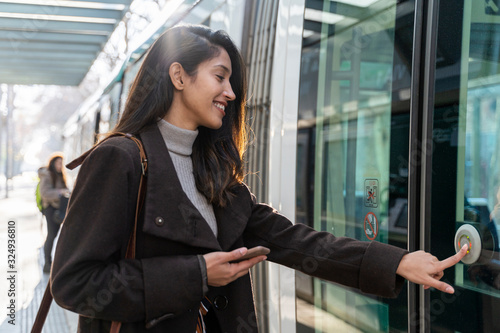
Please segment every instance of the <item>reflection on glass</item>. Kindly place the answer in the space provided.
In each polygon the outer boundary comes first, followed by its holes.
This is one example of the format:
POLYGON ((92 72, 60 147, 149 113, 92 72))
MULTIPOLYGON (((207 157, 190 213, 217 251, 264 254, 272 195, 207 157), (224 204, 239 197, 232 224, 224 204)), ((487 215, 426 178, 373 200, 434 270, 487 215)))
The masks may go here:
POLYGON ((482 240, 482 251, 478 262, 472 265, 461 265, 457 270, 457 282, 466 288, 488 294, 500 298, 500 269, 499 244, 500 222, 500 123, 500 68, 499 64, 500 50, 500 16, 492 14, 482 6, 475 6, 469 1, 465 1, 462 49, 462 62, 459 125, 458 130, 459 146, 458 151, 459 156, 458 163, 457 193, 463 200, 463 205, 457 205, 457 221, 473 225, 480 233, 482 240))
MULTIPOLYGON (((446 257, 454 253, 453 243, 456 231, 465 224, 477 230, 483 247, 477 262, 470 264, 461 263, 446 271, 443 279, 455 285, 456 294, 449 298, 444 297, 442 293, 431 290, 429 299, 426 319, 431 332, 500 332, 500 318, 498 310, 500 306, 498 239, 499 231, 498 200, 497 196, 500 185, 500 102, 498 98, 500 91, 500 11, 491 9, 499 1, 449 0, 439 0, 437 39, 434 106, 432 117, 432 184, 430 190, 431 201, 430 234, 430 251, 438 257, 446 257)), ((478 249, 480 244, 473 244, 473 249, 478 249)))
MULTIPOLYGON (((409 1, 397 6, 397 0, 341 1, 307 1, 304 19, 297 147, 296 222, 307 224, 316 229, 365 241, 374 240, 406 247, 407 239, 407 206, 409 95, 414 2, 409 1)), ((296 272, 297 332, 369 332, 407 331, 407 309, 405 295, 396 300, 389 301, 370 296, 296 272)))

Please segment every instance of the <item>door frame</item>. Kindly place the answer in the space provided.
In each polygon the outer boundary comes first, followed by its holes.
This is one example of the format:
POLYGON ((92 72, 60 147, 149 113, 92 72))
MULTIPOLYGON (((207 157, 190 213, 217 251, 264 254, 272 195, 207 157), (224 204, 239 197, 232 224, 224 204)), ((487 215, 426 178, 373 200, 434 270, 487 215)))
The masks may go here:
MULTIPOLYGON (((433 119, 435 96, 435 83, 439 6, 439 0, 415 0, 415 12, 413 46, 412 75, 410 110, 410 145, 408 161, 409 178, 408 183, 408 251, 414 251, 422 250, 430 252, 431 203, 433 134, 433 119)), ((408 332, 430 332, 430 292, 419 285, 408 283, 408 332)))
MULTIPOLYGON (((295 188, 296 164, 289 161, 296 161, 297 130, 300 74, 303 22, 304 16, 305 0, 281 0, 278 7, 278 12, 271 85, 270 127, 269 144, 269 162, 268 193, 269 203, 295 223, 295 194, 295 188)), ((269 273, 269 289, 268 302, 269 326, 270 332, 296 332, 295 274, 295 270, 272 263, 268 263, 269 273)))

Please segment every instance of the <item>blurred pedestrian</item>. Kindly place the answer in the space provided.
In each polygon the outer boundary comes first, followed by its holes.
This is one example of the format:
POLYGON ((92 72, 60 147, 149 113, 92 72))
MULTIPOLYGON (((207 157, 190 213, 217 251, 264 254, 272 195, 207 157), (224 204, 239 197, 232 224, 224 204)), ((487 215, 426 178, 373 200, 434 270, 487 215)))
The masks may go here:
POLYGON ((59 153, 54 153, 50 158, 47 167, 39 169, 40 185, 40 191, 42 199, 43 214, 45 215, 47 224, 47 237, 44 244, 44 255, 45 259, 44 263, 43 272, 49 273, 50 271, 52 261, 51 254, 54 241, 60 228, 61 220, 59 209, 65 209, 65 207, 61 207, 61 199, 62 197, 66 198, 69 194, 69 190, 66 184, 66 177, 63 165, 63 155, 59 153))
POLYGON ((453 288, 440 280, 444 269, 457 263, 465 254, 466 248, 442 262, 424 251, 409 253, 404 249, 377 242, 365 242, 316 231, 303 224, 293 224, 269 206, 258 203, 243 182, 244 168, 242 158, 245 146, 245 119, 246 83, 244 63, 238 50, 226 33, 199 26, 180 26, 167 30, 154 44, 145 59, 131 88, 123 115, 112 132, 130 133, 142 140, 148 159, 147 190, 137 227, 135 259, 124 259, 128 241, 133 229, 138 189, 142 170, 137 145, 125 137, 111 137, 90 153, 82 164, 59 240, 51 277, 52 292, 56 301, 65 308, 80 313, 79 330, 83 332, 109 332, 113 320, 121 322, 121 332, 258 332, 248 269, 267 258, 262 255, 236 263, 250 248, 261 245, 271 249, 267 259, 302 271, 311 275, 386 297, 397 297, 405 279, 453 293, 453 288))

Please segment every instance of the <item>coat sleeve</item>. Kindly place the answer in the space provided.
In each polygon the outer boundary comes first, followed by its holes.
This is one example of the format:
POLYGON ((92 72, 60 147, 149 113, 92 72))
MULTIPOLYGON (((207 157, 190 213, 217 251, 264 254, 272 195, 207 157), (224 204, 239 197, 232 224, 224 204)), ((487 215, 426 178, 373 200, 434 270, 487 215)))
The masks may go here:
POLYGON ((61 231, 53 264, 51 278, 52 293, 57 303, 63 307, 87 317, 125 322, 133 322, 144 321, 151 324, 160 320, 176 316, 192 308, 197 308, 203 296, 202 283, 202 276, 198 256, 173 256, 138 259, 124 259, 128 240, 132 231, 141 169, 138 149, 132 141, 122 138, 113 138, 96 149, 88 156, 82 166, 69 204, 68 213, 61 231))
POLYGON ((405 280, 395 273, 401 259, 408 251, 394 246, 373 241, 367 242, 345 237, 336 237, 332 234, 327 232, 319 232, 303 224, 293 224, 285 217, 268 205, 256 203, 255 197, 250 193, 251 197, 251 214, 244 235, 245 245, 249 247, 260 245, 269 247, 271 251, 267 256, 269 260, 303 272, 313 276, 358 289, 364 292, 378 295, 384 297, 396 297, 401 290, 405 280))

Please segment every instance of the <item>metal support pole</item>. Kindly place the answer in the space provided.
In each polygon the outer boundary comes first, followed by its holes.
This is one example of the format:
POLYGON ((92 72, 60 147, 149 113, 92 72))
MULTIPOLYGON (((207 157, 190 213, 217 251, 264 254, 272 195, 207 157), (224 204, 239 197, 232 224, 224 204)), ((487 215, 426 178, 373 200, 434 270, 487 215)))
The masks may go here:
POLYGON ((481 100, 479 96, 473 100, 472 126, 471 145, 472 146, 471 153, 471 157, 472 161, 471 170, 472 179, 470 184, 471 188, 470 197, 484 197, 484 195, 481 191, 481 187, 482 183, 481 178, 481 124, 481 100))
MULTIPOLYGON (((2 163, 3 157, 2 159, 3 143, 3 139, 5 124, 4 118, 5 118, 2 111, 2 103, 4 94, 3 92, 2 85, 0 85, 0 168, 2 163)), ((0 192, 1 190, 1 183, 0 185, 0 192)), ((1 171, 0 173, 1 175, 1 171)))
POLYGON ((13 156, 12 145, 12 133, 11 129, 12 123, 14 107, 14 94, 13 85, 8 85, 7 94, 7 114, 5 124, 6 132, 6 145, 5 176, 5 198, 8 198, 9 192, 9 181, 12 177, 13 156))

